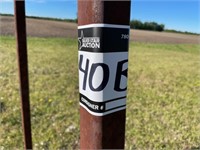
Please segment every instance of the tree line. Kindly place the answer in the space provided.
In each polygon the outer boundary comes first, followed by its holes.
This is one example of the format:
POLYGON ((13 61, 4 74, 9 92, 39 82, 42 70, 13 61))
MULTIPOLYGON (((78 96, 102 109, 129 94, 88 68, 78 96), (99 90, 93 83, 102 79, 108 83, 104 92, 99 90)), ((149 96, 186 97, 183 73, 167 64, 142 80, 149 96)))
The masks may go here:
POLYGON ((165 30, 165 25, 163 24, 159 24, 155 22, 143 22, 139 20, 131 20, 130 23, 130 27, 133 29, 138 29, 147 30, 158 31, 160 32, 165 30))

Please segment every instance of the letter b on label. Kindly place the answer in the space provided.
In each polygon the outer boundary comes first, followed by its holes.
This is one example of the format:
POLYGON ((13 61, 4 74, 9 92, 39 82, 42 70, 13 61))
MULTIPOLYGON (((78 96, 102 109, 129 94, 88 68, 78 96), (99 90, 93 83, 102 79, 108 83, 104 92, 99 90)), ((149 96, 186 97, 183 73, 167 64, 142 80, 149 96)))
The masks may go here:
POLYGON ((127 87, 123 88, 120 88, 121 80, 122 80, 122 76, 125 76, 127 79, 127 69, 123 70, 123 65, 128 62, 128 60, 124 60, 119 62, 118 62, 116 74, 115 83, 114 90, 117 91, 124 91, 128 88, 127 87))

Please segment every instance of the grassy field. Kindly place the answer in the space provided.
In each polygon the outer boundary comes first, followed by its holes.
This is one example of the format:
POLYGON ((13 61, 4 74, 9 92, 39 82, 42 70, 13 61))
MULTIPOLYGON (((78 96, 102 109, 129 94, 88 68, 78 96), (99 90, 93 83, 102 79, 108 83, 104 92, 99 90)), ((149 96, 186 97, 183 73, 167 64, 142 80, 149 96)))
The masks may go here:
MULTIPOLYGON (((169 150, 176 149, 196 149, 200 148, 200 100, 200 74, 199 70, 200 64, 200 45, 156 44, 150 44, 131 42, 129 54, 129 79, 127 109, 126 136, 126 149, 157 149, 155 150, 165 149, 169 150)), ((77 40, 60 38, 28 38, 29 69, 30 83, 30 89, 33 141, 34 149, 77 149, 79 138, 79 116, 78 89, 77 40)), ((15 41, 13 37, 3 36, 0 39, 0 104, 1 108, 0 113, 0 150, 7 149, 22 149, 22 134, 20 110, 20 102, 19 95, 15 41)))

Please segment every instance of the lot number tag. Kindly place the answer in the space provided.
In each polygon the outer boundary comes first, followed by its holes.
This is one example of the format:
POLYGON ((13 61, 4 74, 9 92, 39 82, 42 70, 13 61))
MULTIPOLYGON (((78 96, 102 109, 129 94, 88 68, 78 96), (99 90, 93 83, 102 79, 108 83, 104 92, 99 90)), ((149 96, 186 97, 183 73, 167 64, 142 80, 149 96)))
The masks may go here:
POLYGON ((78 27, 79 56, 79 81, 80 103, 81 107, 85 108, 90 114, 97 116, 101 116, 116 112, 122 110, 126 108, 127 79, 128 63, 128 52, 129 30, 129 26, 120 25, 102 24, 91 24, 78 27))

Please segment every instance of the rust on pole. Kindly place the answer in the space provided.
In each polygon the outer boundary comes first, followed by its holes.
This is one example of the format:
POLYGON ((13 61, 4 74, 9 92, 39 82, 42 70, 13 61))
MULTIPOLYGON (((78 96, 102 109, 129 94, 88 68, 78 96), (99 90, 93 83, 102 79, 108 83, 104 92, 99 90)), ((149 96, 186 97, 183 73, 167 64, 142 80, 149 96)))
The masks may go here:
POLYGON ((126 103, 126 99, 127 73, 129 33, 130 25, 129 27, 130 17, 130 1, 114 1, 92 0, 85 1, 81 0, 78 0, 78 31, 79 53, 79 80, 80 102, 80 149, 124 149, 125 137, 126 103))
POLYGON ((19 76, 20 86, 21 104, 22 122, 24 137, 24 148, 27 149, 32 149, 32 145, 31 126, 30 109, 29 94, 29 90, 28 71, 28 67, 27 48, 26 29, 25 10, 25 4, 24 0, 18 1, 19 0, 14 0, 15 8, 15 24, 16 30, 17 50, 18 62, 19 76))

